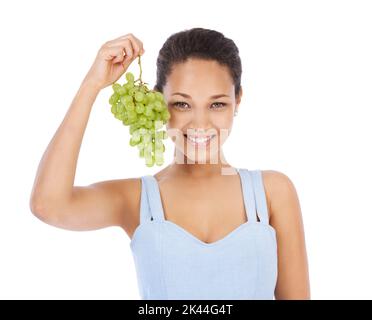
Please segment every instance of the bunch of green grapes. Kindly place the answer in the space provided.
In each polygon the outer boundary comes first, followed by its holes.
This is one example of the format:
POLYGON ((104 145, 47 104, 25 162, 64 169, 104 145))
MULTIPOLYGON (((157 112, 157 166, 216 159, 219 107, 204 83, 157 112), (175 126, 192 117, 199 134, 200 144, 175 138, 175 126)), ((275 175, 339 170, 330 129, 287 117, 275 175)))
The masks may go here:
POLYGON ((142 71, 140 57, 139 55, 140 75, 139 79, 134 80, 134 75, 129 71, 125 75, 127 82, 122 85, 116 82, 112 86, 114 92, 110 97, 109 102, 111 106, 111 111, 117 119, 123 122, 124 125, 129 126, 129 130, 131 137, 129 143, 132 146, 137 146, 140 158, 145 158, 145 162, 148 167, 152 167, 154 163, 160 166, 164 163, 164 155, 165 147, 163 141, 168 137, 166 131, 162 130, 163 126, 170 118, 170 114, 168 110, 166 102, 161 92, 150 90, 142 80, 141 77, 142 71))

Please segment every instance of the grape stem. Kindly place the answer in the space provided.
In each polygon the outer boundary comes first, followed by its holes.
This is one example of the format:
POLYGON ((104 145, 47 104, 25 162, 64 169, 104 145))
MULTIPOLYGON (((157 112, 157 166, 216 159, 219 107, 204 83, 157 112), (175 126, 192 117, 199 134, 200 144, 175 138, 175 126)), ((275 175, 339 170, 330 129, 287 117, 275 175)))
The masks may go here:
POLYGON ((141 59, 141 55, 138 56, 138 61, 140 72, 139 78, 138 80, 140 81, 140 85, 144 84, 143 83, 142 80, 142 72, 141 59))
MULTIPOLYGON (((135 82, 139 81, 139 85, 142 86, 147 84, 148 86, 148 83, 142 81, 142 70, 141 59, 141 55, 139 55, 138 58, 138 63, 140 71, 140 74, 138 79, 133 82, 135 82)), ((149 90, 145 85, 145 91, 148 92, 152 91, 154 90, 149 90)))

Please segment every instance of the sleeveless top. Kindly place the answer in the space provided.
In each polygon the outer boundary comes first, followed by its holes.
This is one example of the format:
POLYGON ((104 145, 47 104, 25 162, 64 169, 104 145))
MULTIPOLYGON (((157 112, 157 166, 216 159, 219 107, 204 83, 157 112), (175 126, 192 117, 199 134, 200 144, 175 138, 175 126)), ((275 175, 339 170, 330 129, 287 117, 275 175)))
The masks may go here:
POLYGON ((146 175, 141 177, 141 184, 140 223, 135 230, 129 244, 134 261, 139 291, 141 298, 158 300, 177 299, 273 299, 277 276, 277 252, 276 231, 269 223, 266 200, 261 171, 235 168, 239 175, 241 184, 247 221, 219 240, 210 243, 206 243, 171 221, 165 220, 158 182, 153 175, 146 175))

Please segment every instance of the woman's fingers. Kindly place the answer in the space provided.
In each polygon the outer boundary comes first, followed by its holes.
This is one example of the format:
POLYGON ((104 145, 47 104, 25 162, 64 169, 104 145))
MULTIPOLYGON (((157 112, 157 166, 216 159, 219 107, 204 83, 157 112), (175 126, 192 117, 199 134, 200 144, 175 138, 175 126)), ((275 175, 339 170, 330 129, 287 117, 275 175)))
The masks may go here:
POLYGON ((125 72, 131 63, 140 55, 144 53, 143 45, 141 41, 131 34, 129 34, 107 42, 102 45, 92 66, 88 72, 85 79, 94 84, 101 89, 111 84, 119 79, 121 75, 125 72))
POLYGON ((118 47, 122 48, 120 55, 119 55, 111 62, 115 63, 133 60, 136 56, 135 51, 132 45, 132 43, 129 39, 125 39, 121 41, 118 41, 114 47, 118 47))
POLYGON ((122 62, 123 61, 126 54, 124 49, 120 47, 121 48, 120 53, 120 54, 115 57, 112 61, 113 64, 120 62, 122 62))
POLYGON ((132 34, 129 34, 128 36, 132 41, 133 47, 135 47, 136 51, 136 55, 142 55, 144 52, 143 45, 142 41, 141 41, 136 37, 132 34))
POLYGON ((130 34, 123 36, 108 42, 107 43, 108 46, 115 46, 122 45, 127 41, 129 41, 131 43, 133 50, 133 54, 136 56, 141 55, 144 53, 143 44, 138 38, 131 34, 130 34))
POLYGON ((130 59, 133 57, 133 49, 131 44, 130 41, 125 41, 122 45, 112 46, 106 46, 106 45, 102 47, 101 52, 102 55, 105 60, 108 61, 112 60, 113 63, 119 62, 130 59))

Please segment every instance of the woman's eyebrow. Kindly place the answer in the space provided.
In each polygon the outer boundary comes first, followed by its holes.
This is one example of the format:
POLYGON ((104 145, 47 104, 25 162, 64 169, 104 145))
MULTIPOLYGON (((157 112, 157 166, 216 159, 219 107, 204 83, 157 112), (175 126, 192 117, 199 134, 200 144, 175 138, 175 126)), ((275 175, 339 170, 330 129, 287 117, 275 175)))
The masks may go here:
MULTIPOLYGON (((214 99, 222 97, 230 97, 229 95, 225 94, 218 94, 216 95, 212 95, 210 98, 214 99)), ((187 94, 179 92, 176 92, 172 94, 172 96, 175 95, 180 95, 186 98, 191 98, 191 96, 187 94)))

